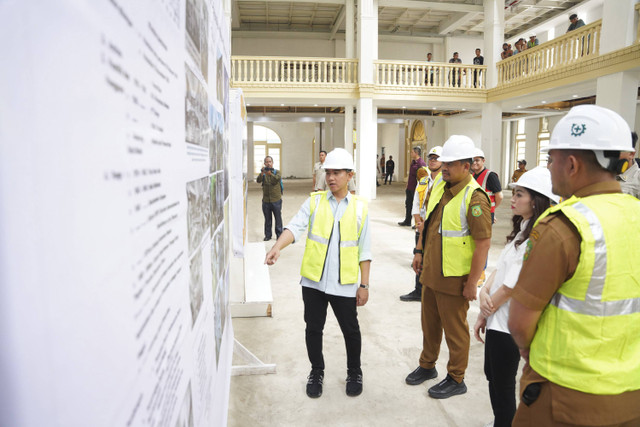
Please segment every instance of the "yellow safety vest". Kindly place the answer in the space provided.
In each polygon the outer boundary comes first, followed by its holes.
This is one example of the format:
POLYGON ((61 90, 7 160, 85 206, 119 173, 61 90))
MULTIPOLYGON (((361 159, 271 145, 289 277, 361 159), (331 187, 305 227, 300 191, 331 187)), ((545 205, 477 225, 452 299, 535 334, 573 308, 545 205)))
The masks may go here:
MULTIPOLYGON (((430 171, 429 174, 425 176, 419 180, 416 189, 419 196, 419 209, 422 209, 429 187, 429 183, 430 171)), ((435 176, 434 183, 441 175, 441 171, 435 176)))
MULTIPOLYGON (((469 274, 471 266, 471 261, 475 248, 475 243, 471 235, 467 220, 467 215, 473 192, 477 189, 482 189, 472 176, 467 185, 450 201, 444 207, 439 231, 442 239, 442 272, 445 277, 456 276, 463 276, 469 274)), ((440 175, 433 184, 427 204, 426 218, 428 218, 440 201, 444 193, 446 183, 440 175)))
MULTIPOLYGON (((335 221, 329 200, 327 198, 327 191, 311 192, 310 203, 310 213, 307 240, 301 268, 301 275, 313 281, 317 282, 321 279, 324 267, 330 239, 335 221)), ((340 239, 339 244, 339 259, 340 263, 339 284, 352 284, 358 282, 359 266, 359 250, 358 241, 368 213, 367 201, 355 195, 350 195, 351 199, 339 222, 340 239)))
POLYGON ((613 395, 640 389, 640 262, 640 201, 628 195, 617 193, 591 196, 583 198, 572 197, 542 214, 536 224, 547 215, 560 211, 575 225, 581 237, 580 256, 576 271, 570 279, 563 283, 541 315, 531 346, 530 363, 534 370, 553 383, 586 393, 601 395, 613 395))

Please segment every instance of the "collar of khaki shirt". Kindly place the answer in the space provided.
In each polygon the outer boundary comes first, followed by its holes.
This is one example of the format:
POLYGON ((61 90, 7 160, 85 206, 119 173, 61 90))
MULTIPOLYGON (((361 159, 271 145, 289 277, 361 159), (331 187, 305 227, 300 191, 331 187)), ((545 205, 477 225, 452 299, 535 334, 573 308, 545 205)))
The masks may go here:
POLYGON ((598 182, 584 187, 580 189, 575 192, 574 196, 579 197, 584 197, 596 195, 600 194, 619 193, 621 192, 621 187, 618 181, 613 180, 609 181, 598 182))
POLYGON ((466 187, 469 182, 473 179, 474 179, 470 173, 468 176, 458 183, 452 186, 451 187, 449 183, 446 184, 445 189, 446 190, 450 191, 452 195, 452 198, 456 196, 462 189, 466 187))

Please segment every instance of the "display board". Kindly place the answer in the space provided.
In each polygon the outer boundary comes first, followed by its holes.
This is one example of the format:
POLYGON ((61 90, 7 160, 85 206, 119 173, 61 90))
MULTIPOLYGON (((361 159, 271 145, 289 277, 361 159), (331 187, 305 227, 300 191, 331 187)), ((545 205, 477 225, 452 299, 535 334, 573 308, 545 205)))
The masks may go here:
POLYGON ((221 0, 55 0, 44 2, 0 1, 0 216, 0 426, 205 426, 226 424, 233 336, 228 307, 230 242, 229 169, 230 136, 229 81, 229 26, 221 0))

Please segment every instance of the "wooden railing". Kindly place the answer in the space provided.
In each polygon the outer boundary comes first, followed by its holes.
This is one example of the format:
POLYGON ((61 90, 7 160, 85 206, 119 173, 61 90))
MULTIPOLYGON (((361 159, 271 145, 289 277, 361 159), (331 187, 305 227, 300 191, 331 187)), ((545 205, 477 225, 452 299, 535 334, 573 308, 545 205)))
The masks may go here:
POLYGON ((498 86, 522 81, 531 76, 563 68, 585 59, 599 54, 601 27, 601 20, 600 20, 535 47, 526 50, 497 63, 498 81, 498 86))
POLYGON ((236 84, 302 84, 353 85, 358 83, 358 61, 354 59, 326 58, 278 57, 259 57, 231 56, 231 81, 236 84))
POLYGON ((414 88, 418 87, 435 88, 449 88, 482 89, 486 88, 486 66, 481 66, 457 64, 401 61, 378 60, 374 62, 374 84, 386 87, 403 87, 414 88))

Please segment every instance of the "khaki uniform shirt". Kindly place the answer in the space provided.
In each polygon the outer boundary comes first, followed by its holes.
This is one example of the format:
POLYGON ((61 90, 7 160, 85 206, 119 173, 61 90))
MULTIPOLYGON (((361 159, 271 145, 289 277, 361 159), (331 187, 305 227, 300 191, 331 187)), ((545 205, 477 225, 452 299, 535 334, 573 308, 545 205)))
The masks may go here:
MULTIPOLYGON (((574 274, 579 261, 581 237, 576 228, 562 213, 546 216, 532 231, 529 240, 530 244, 525 255, 522 269, 511 297, 532 310, 543 310, 562 284, 574 274)), ((585 393, 550 383, 553 402, 554 418, 561 422, 580 425, 607 425, 623 422, 640 416, 640 390, 628 392, 617 395, 597 395, 585 393)), ((612 181, 590 185, 575 193, 578 198, 592 195, 621 192, 618 182, 612 181)), ((530 383, 548 382, 526 363, 521 380, 521 394, 530 383)))
MULTIPOLYGON (((439 230, 442 219, 444 206, 456 196, 473 178, 471 174, 466 179, 450 188, 448 183, 439 204, 433 210, 423 231, 423 267, 420 279, 421 283, 436 291, 451 295, 462 295, 464 285, 469 275, 444 277, 442 270, 442 240, 439 230)), ((467 218, 472 238, 476 240, 491 238, 492 229, 490 208, 490 201, 482 189, 477 189, 472 195, 470 206, 467 213, 467 218), (471 207, 479 205, 481 208, 481 216, 473 216, 471 207)), ((424 205, 427 205, 432 190, 430 190, 424 205)))
POLYGON ((511 182, 517 182, 522 175, 528 171, 526 169, 522 170, 516 169, 513 174, 511 180, 511 182))

